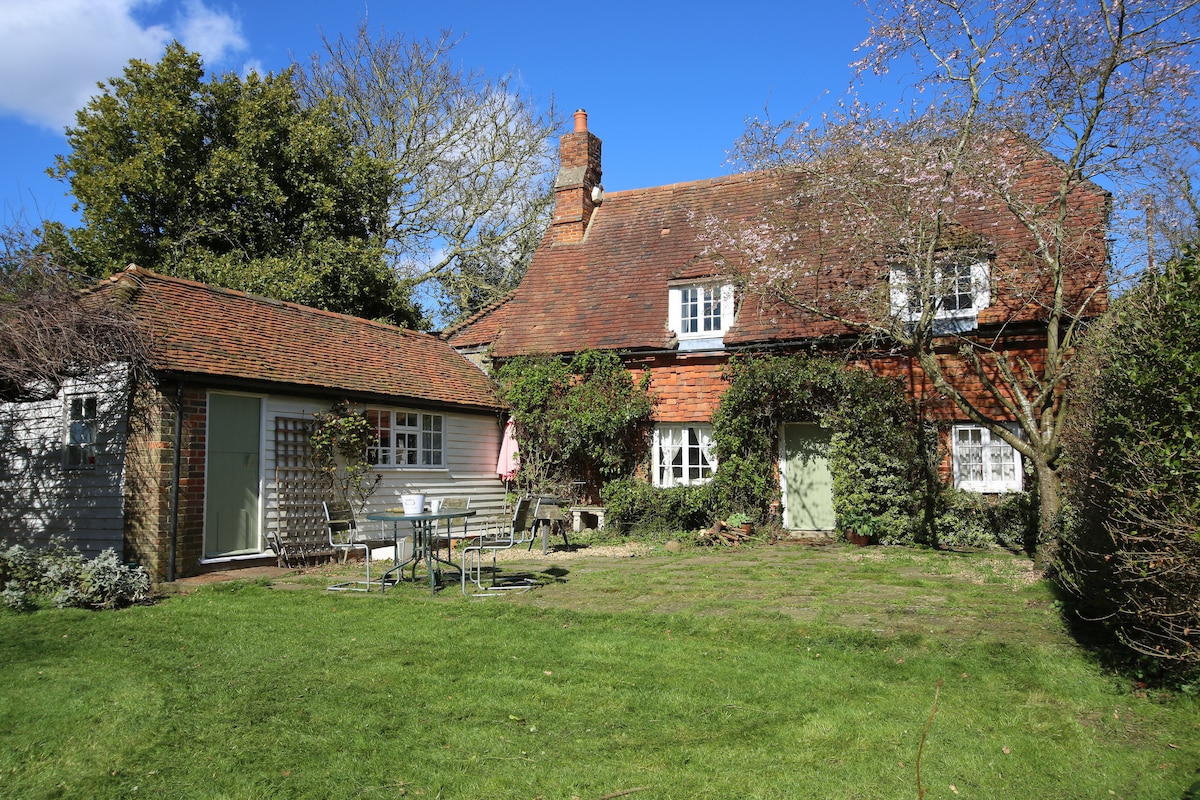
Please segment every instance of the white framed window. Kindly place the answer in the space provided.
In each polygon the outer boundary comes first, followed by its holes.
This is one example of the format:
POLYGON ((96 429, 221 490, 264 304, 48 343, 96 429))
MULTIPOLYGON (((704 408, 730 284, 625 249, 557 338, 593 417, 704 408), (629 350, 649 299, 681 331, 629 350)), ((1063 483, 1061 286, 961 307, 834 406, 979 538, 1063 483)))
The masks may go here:
POLYGON ((366 414, 374 429, 374 435, 367 449, 366 461, 374 466, 408 468, 443 468, 445 464, 445 419, 443 415, 401 410, 367 409, 366 414))
MULTIPOLYGON (((963 261, 938 267, 930 282, 928 292, 935 313, 935 332, 956 332, 974 329, 978 323, 978 312, 990 305, 991 294, 988 263, 983 261, 975 262, 963 261)), ((891 312, 906 322, 915 322, 921 318, 925 297, 913 288, 918 279, 911 267, 893 266, 889 274, 891 312)))
POLYGON ((716 468, 716 461, 712 453, 712 427, 707 425, 661 424, 656 426, 654 433, 654 486, 665 487, 702 484, 710 480, 716 468))
POLYGON ((83 395, 67 395, 64 405, 64 467, 68 469, 96 469, 96 445, 98 398, 94 393, 83 395))
POLYGON ((961 424, 952 428, 952 451, 954 482, 957 488, 984 493, 998 493, 1022 490, 1022 466, 1021 455, 1009 444, 983 426, 961 424))
POLYGON ((722 346, 724 333, 732 326, 734 310, 734 294, 732 285, 694 285, 669 288, 669 314, 668 327, 680 340, 680 349, 701 349, 718 348, 722 346))

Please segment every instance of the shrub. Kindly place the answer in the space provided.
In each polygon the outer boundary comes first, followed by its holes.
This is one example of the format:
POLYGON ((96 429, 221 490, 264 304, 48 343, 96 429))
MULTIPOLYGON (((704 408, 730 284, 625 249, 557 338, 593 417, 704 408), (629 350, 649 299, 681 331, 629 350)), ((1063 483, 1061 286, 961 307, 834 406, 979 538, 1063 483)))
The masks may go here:
POLYGON ((1200 267, 1195 249, 1160 273, 1147 274, 1136 287, 1116 301, 1110 315, 1090 333, 1080 360, 1079 377, 1069 395, 1073 410, 1065 436, 1064 482, 1067 500, 1058 570, 1061 583, 1079 599, 1085 614, 1101 620, 1131 649, 1188 671, 1200 668, 1200 267))
POLYGON ((606 526, 621 532, 641 536, 676 533, 707 527, 713 520, 711 485, 659 488, 639 479, 627 478, 608 482, 602 489, 602 499, 606 509, 606 526))
POLYGON ((505 363, 497 372, 502 397, 511 409, 521 447, 519 485, 535 492, 551 491, 574 494, 566 488, 580 482, 588 493, 607 481, 632 475, 642 460, 647 449, 649 424, 654 402, 648 390, 650 373, 646 372, 637 380, 612 351, 583 351, 567 362, 550 356, 525 356, 505 363))
POLYGON ((31 610, 44 600, 56 607, 113 608, 147 600, 150 593, 150 578, 142 567, 123 564, 111 548, 89 560, 76 548, 68 549, 61 540, 54 540, 48 548, 40 550, 14 545, 7 547, 0 555, 0 582, 4 587, 0 594, 5 605, 16 610, 31 610))
POLYGON ((1036 536, 1037 526, 1037 507, 1030 493, 1013 493, 993 497, 947 487, 939 496, 935 523, 937 539, 940 544, 954 548, 986 548, 998 545, 1015 552, 1023 550, 1031 537, 1036 536))

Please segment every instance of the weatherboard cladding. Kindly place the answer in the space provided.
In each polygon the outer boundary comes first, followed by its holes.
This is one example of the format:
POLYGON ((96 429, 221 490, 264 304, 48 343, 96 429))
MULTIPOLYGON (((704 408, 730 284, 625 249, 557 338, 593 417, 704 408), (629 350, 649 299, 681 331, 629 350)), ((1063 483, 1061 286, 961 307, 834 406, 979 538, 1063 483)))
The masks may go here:
POLYGON ((253 382, 270 382, 331 392, 412 400, 416 402, 493 409, 500 406, 489 378, 440 339, 426 334, 295 304, 266 299, 132 267, 113 277, 110 284, 136 284, 133 302, 136 317, 150 335, 154 369, 253 382))

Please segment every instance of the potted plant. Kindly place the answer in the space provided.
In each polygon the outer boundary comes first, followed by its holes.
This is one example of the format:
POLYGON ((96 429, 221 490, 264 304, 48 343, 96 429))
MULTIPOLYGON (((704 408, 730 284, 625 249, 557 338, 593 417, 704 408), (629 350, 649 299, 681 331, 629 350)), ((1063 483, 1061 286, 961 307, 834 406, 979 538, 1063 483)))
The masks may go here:
POLYGON ((751 516, 742 512, 738 512, 730 515, 725 522, 726 526, 730 528, 740 528, 744 533, 748 534, 752 533, 753 527, 752 523, 753 521, 751 516))
POLYGON ((842 531, 847 541, 855 546, 863 547, 873 543, 875 528, 875 519, 868 514, 848 514, 842 523, 842 531))

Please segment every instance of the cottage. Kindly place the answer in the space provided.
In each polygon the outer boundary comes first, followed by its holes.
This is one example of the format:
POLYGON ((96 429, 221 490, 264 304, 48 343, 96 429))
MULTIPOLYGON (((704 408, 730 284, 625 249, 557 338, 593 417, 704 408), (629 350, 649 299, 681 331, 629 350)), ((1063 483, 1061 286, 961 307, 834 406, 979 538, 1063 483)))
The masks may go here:
MULTIPOLYGON (((473 359, 499 361, 526 354, 570 354, 590 348, 617 351, 629 366, 648 369, 658 404, 654 416, 652 482, 664 487, 710 480, 716 466, 710 447, 712 415, 726 386, 721 371, 732 353, 785 353, 813 349, 846 353, 859 335, 844 324, 754 295, 740 294, 705 245, 706 220, 751 223, 789 193, 787 174, 754 173, 606 194, 601 185, 601 141, 587 128, 587 114, 577 111, 574 130, 562 137, 553 220, 519 287, 507 298, 445 334, 453 346, 473 359)), ((1029 253, 1035 249, 1028 232, 1011 215, 972 207, 955 218, 961 235, 986 242, 986 255, 960 264, 946 282, 954 296, 938 298, 939 322, 947 333, 976 336, 1013 360, 1036 367, 1045 361, 1046 326, 1029 290, 1029 253)), ((958 487, 983 492, 1005 492, 1023 489, 1022 457, 1015 449, 968 419, 936 391, 913 358, 885 350, 855 355, 860 365, 902 380, 925 418, 940 421, 951 455, 943 469, 958 487)), ((830 473, 821 454, 829 434, 810 420, 794 420, 778 433, 784 524, 790 529, 829 530, 834 527, 830 473)), ((1077 212, 1072 218, 1091 242, 1066 290, 1078 294, 1092 292, 1103 275, 1106 193, 1087 185, 1073 197, 1077 212)), ((962 388, 985 413, 1004 420, 1006 411, 963 371, 962 388)), ((898 316, 909 312, 911 302, 900 275, 891 275, 891 301, 898 316)), ((1053 182, 1053 170, 1039 170, 1039 156, 1032 154, 1026 180, 1053 182)), ((820 274, 796 291, 820 292, 820 274)), ((1091 308, 1103 309, 1103 294, 1098 293, 1091 308)))
POLYGON ((435 336, 165 276, 134 265, 93 289, 93 294, 129 304, 150 346, 149 379, 135 380, 127 365, 115 364, 84 380, 72 381, 50 400, 0 405, 0 419, 13 446, 0 463, 0 530, 23 542, 42 543, 59 534, 92 554, 110 547, 145 566, 157 581, 219 568, 259 563, 291 544, 310 548, 324 536, 320 502, 326 492, 310 470, 308 437, 315 415, 342 399, 367 412, 377 432, 368 456, 381 480, 367 510, 399 505, 399 494, 416 490, 431 496, 469 496, 474 508, 501 509, 504 487, 494 470, 501 437, 501 406, 486 375, 435 336))

